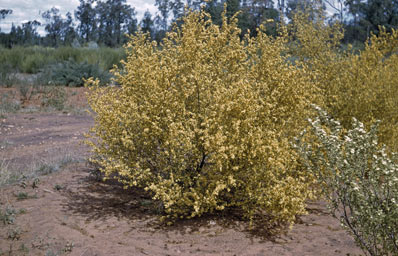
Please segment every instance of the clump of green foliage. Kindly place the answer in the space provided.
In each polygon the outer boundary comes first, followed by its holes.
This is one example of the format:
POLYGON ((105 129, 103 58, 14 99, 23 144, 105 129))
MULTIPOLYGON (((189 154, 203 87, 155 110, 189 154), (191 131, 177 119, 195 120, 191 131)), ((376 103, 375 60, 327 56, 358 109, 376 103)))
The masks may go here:
POLYGON ((86 62, 78 63, 72 60, 68 60, 54 65, 48 66, 46 71, 42 74, 43 78, 42 81, 47 80, 46 85, 56 85, 71 86, 75 87, 84 85, 84 80, 91 77, 95 78, 100 79, 101 83, 104 84, 109 83, 110 79, 110 74, 108 71, 102 70, 98 64, 90 64, 86 62))
POLYGON ((18 213, 18 211, 14 208, 8 205, 4 208, 5 209, 0 208, 0 223, 2 223, 4 225, 10 225, 15 223, 16 216, 18 213))
POLYGON ((165 215, 169 219, 190 218, 211 212, 234 208, 241 209, 246 217, 260 216, 276 223, 292 223, 296 215, 305 213, 305 202, 312 194, 310 187, 312 178, 298 166, 296 153, 290 149, 289 138, 300 131, 309 112, 307 107, 316 95, 304 65, 299 67, 290 64, 287 45, 288 33, 283 27, 278 38, 268 36, 261 28, 255 38, 247 37, 242 41, 235 19, 228 20, 224 14, 222 26, 214 25, 206 12, 191 12, 180 27, 170 32, 160 45, 148 39, 148 34, 137 33, 126 46, 128 56, 121 69, 114 71, 121 88, 98 88, 99 81, 89 80, 87 85, 92 85, 89 100, 90 105, 95 113, 95 125, 91 131, 93 140, 88 142, 96 156, 91 160, 98 164, 107 178, 115 174, 126 187, 137 186, 151 192, 154 198, 163 204, 165 215))
POLYGON ((60 87, 46 87, 45 89, 44 96, 41 101, 41 107, 53 109, 60 111, 64 109, 66 100, 66 92, 64 88, 60 87))
POLYGON ((352 234, 359 246, 369 255, 398 255, 398 154, 388 155, 385 148, 379 146, 377 136, 377 124, 372 126, 371 131, 366 131, 362 123, 354 118, 351 129, 345 132, 340 123, 327 115, 322 109, 318 108, 319 117, 314 120, 309 120, 316 139, 310 143, 304 137, 307 132, 303 132, 296 142, 295 146, 302 157, 307 170, 316 176, 324 195, 328 200, 331 211, 352 234))

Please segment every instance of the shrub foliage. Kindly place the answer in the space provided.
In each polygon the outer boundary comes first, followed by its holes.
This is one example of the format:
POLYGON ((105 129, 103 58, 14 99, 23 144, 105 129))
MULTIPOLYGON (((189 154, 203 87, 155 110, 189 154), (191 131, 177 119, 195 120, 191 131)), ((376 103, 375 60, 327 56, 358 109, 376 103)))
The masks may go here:
POLYGON ((309 144, 305 142, 304 135, 296 140, 296 146, 303 158, 308 171, 314 174, 320 183, 324 195, 328 200, 332 212, 352 234, 359 246, 369 255, 398 255, 398 155, 393 154, 390 158, 387 154, 385 148, 378 145, 377 134, 377 125, 373 125, 369 132, 366 131, 363 124, 354 118, 351 129, 344 133, 340 123, 329 117, 325 112, 318 108, 319 117, 310 122, 313 132, 318 140, 309 144))
POLYGON ((301 14, 295 17, 295 21, 291 27, 295 40, 292 49, 294 55, 300 60, 305 62, 310 70, 309 74, 312 78, 312 82, 319 88, 323 96, 321 105, 332 116, 341 121, 344 128, 350 129, 353 116, 368 127, 376 120, 381 120, 378 136, 381 142, 387 145, 394 151, 398 151, 398 113, 398 30, 393 29, 389 32, 380 27, 380 34, 371 36, 364 49, 358 52, 352 50, 351 46, 342 51, 340 41, 343 37, 342 28, 338 24, 331 26, 325 24, 323 20, 309 21, 308 15, 301 14))
POLYGON ((49 66, 46 69, 41 75, 40 80, 45 82, 45 84, 50 85, 61 85, 73 87, 84 86, 84 80, 90 77, 100 79, 101 84, 107 84, 110 80, 110 76, 109 72, 101 69, 98 64, 90 64, 85 62, 81 63, 78 63, 72 60, 64 61, 64 62, 49 66))
POLYGON ((171 219, 196 217, 208 212, 220 211, 231 207, 241 209, 247 217, 251 218, 259 214, 275 222, 292 222, 296 215, 305 213, 305 200, 312 195, 310 189, 311 177, 301 170, 297 162, 298 155, 290 149, 289 138, 301 131, 309 111, 306 106, 314 100, 315 91, 305 65, 292 65, 287 45, 288 35, 285 28, 281 28, 280 35, 275 38, 268 36, 260 29, 257 37, 240 39, 236 21, 229 22, 225 16, 221 27, 213 24, 207 13, 192 12, 185 18, 182 26, 170 32, 161 44, 148 40, 148 34, 138 33, 127 45, 127 59, 121 68, 114 71, 121 88, 98 87, 99 81, 88 80, 87 84, 92 85, 89 102, 95 114, 95 125, 92 130, 90 144, 95 154, 94 161, 100 165, 106 177, 117 176, 126 187, 135 186, 144 188, 153 194, 153 198, 160 201, 164 207, 165 216, 171 219))

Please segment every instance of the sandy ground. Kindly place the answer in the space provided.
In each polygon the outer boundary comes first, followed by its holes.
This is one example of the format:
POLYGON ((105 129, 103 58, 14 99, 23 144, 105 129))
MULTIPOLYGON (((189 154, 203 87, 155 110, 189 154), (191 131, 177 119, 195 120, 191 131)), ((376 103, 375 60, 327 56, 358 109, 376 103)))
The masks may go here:
POLYGON ((248 223, 231 213, 207 216, 198 219, 181 221, 170 227, 164 226, 158 222, 159 212, 146 193, 139 190, 123 190, 119 184, 111 181, 103 182, 94 175, 94 169, 84 160, 88 154, 88 148, 79 142, 83 139, 83 135, 93 123, 92 118, 86 115, 77 115, 65 113, 21 113, 7 115, 5 119, 0 119, 0 162, 6 163, 11 170, 33 173, 43 166, 55 167, 44 171, 42 176, 32 176, 23 181, 0 188, 0 209, 4 212, 6 208, 14 210, 12 223, 5 223, 0 218, 0 255, 75 255, 79 256, 110 255, 358 255, 362 252, 354 243, 353 239, 343 230, 335 219, 328 215, 323 202, 313 202, 308 205, 309 215, 299 217, 293 228, 280 235, 270 235, 270 230, 259 225, 250 231, 248 223))

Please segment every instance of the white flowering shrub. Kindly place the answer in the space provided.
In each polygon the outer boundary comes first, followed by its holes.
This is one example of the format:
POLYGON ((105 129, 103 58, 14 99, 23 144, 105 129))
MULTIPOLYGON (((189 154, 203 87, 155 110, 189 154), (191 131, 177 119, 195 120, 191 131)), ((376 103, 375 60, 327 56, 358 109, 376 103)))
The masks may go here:
POLYGON ((398 158, 396 154, 387 154, 385 146, 380 147, 377 138, 377 124, 373 125, 367 132, 363 124, 355 119, 353 121, 352 129, 347 131, 343 130, 339 122, 330 117, 321 109, 316 107, 319 116, 314 120, 309 120, 315 136, 308 134, 304 131, 296 140, 294 145, 300 154, 307 169, 317 177, 324 195, 328 200, 330 209, 333 215, 340 220, 343 226, 347 228, 354 237, 357 243, 367 255, 398 255, 398 166, 397 162, 398 158))

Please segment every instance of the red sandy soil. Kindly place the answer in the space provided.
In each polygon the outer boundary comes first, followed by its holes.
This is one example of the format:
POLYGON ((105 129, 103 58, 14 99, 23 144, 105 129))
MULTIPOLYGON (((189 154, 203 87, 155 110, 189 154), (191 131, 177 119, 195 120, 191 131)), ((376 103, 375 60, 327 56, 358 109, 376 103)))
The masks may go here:
MULTIPOLYGON (((248 224, 233 213, 205 216, 197 219, 181 221, 172 226, 165 226, 158 222, 159 213, 156 206, 147 194, 139 190, 124 190, 120 185, 112 181, 103 182, 95 176, 95 170, 84 160, 88 155, 88 148, 79 142, 83 139, 83 134, 94 124, 91 116, 57 112, 45 112, 8 114, 5 119, 0 119, 0 161, 7 162, 13 170, 22 171, 44 163, 55 164, 66 156, 71 159, 66 166, 62 166, 59 171, 42 176, 38 180, 30 179, 0 188, 0 209, 4 211, 7 206, 24 212, 17 213, 13 224, 5 224, 0 221, 0 255, 74 255, 78 256, 111 255, 349 255, 358 255, 362 252, 354 243, 353 239, 341 228, 337 220, 329 215, 323 202, 313 202, 308 205, 309 216, 300 216, 293 228, 274 236, 265 226, 257 225, 250 230, 248 224), (21 199, 21 193, 27 195, 26 199, 21 199)), ((81 89, 76 96, 76 106, 85 97, 81 95, 81 89)))

